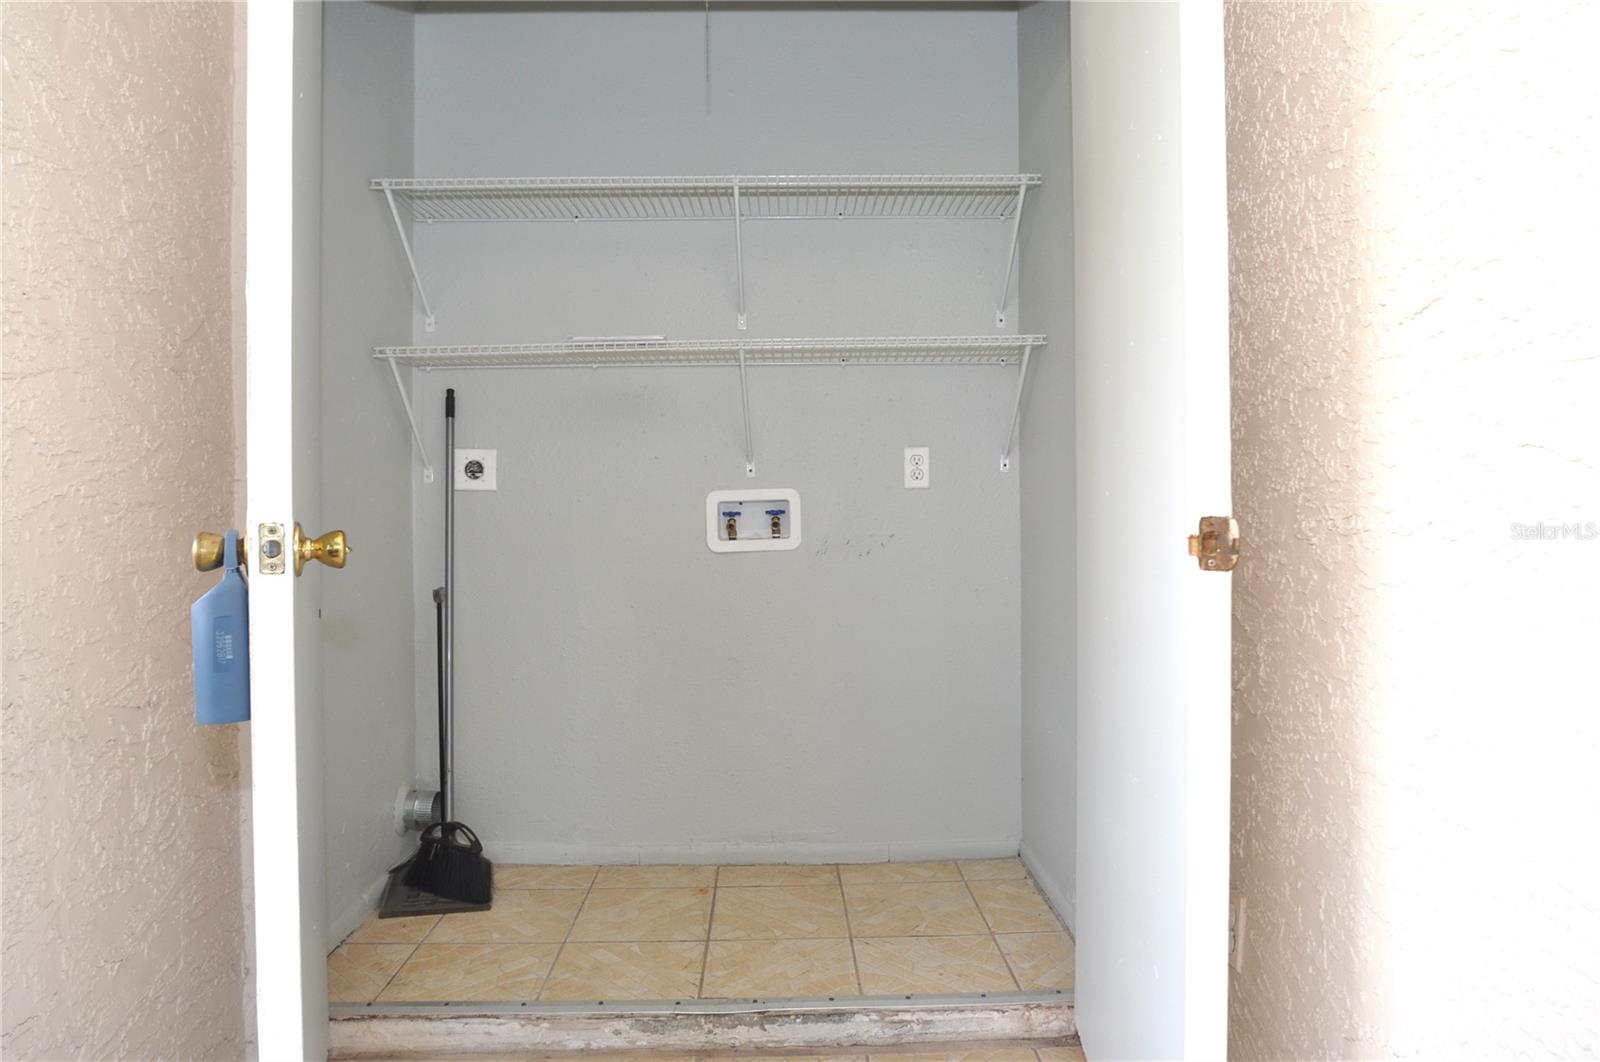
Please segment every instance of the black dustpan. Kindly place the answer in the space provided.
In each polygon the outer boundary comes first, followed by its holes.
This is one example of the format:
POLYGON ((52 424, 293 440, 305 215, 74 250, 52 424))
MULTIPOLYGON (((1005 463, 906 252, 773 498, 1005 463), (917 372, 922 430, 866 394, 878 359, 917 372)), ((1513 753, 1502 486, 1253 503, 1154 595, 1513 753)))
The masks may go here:
POLYGON ((490 902, 474 903, 449 899, 426 892, 406 884, 404 880, 409 861, 391 870, 380 904, 378 913, 380 918, 433 915, 490 910, 490 902))

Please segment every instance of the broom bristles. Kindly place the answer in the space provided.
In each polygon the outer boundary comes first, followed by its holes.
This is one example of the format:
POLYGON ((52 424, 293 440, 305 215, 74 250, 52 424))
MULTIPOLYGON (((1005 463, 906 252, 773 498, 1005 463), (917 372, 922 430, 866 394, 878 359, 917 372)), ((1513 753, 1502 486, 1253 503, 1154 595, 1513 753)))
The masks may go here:
POLYGON ((486 904, 492 901, 492 863, 482 855, 458 850, 453 852, 443 852, 431 859, 417 859, 408 869, 405 881, 410 886, 443 898, 474 904, 486 904))
POLYGON ((407 868, 404 880, 408 886, 448 899, 473 904, 490 904, 492 896, 492 863, 483 855, 475 837, 471 847, 451 842, 448 836, 432 837, 433 827, 425 833, 417 854, 407 868))

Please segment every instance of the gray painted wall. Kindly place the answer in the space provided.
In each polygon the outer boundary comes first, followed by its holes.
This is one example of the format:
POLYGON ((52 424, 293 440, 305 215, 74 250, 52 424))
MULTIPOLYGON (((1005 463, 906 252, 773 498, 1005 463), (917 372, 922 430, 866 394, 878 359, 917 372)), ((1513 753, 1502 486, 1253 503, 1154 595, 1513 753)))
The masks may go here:
MULTIPOLYGON (((460 496, 457 660, 459 814, 480 828, 500 859, 872 858, 1015 852, 1021 831, 1018 475, 997 467, 1016 377, 1011 369, 825 368, 753 370, 751 388, 759 477, 744 478, 737 374, 716 369, 417 373, 416 396, 434 453, 442 448, 442 389, 460 388, 460 445, 499 448, 500 492, 460 496), (805 500, 804 545, 790 554, 712 555, 703 544, 703 496, 714 487, 794 486, 805 500), (933 489, 908 493, 901 485, 901 447, 932 446, 933 489)), ((700 11, 423 13, 416 26, 416 174, 423 176, 737 172, 1013 172, 1018 165, 1017 16, 1009 10, 778 10, 713 12, 709 115, 700 11)), ((717 224, 420 226, 416 241, 440 327, 417 342, 536 341, 579 335, 662 333, 674 338, 733 334, 732 228, 717 224)), ((1009 231, 1000 223, 750 224, 746 250, 751 336, 989 333, 1009 231)), ((442 484, 423 487, 416 473, 416 636, 432 641, 431 587, 440 580, 442 484)), ((433 660, 417 653, 417 717, 432 732, 433 660)), ((433 776, 433 744, 417 742, 418 772, 433 776)))
POLYGON ((384 205, 366 186, 372 174, 409 169, 412 149, 412 16, 401 11, 372 4, 325 4, 322 184, 322 513, 326 525, 347 530, 354 552, 344 571, 311 570, 321 596, 322 705, 325 722, 326 888, 330 938, 339 940, 375 903, 374 886, 408 844, 392 829, 396 791, 413 777, 415 748, 410 464, 405 423, 386 369, 366 355, 374 344, 393 340, 409 314, 409 282, 384 205))
POLYGON ((1067 4, 1035 3, 1019 11, 1020 153, 1022 169, 1054 177, 1028 198, 1021 248, 1021 327, 1024 332, 1042 332, 1053 337, 1050 352, 1032 373, 1022 437, 1021 487, 1022 653, 1021 658, 1022 846, 1032 874, 1070 925, 1075 921, 1076 871, 1076 539, 1073 330, 1073 225, 1070 76, 1067 64, 1069 13, 1067 4))

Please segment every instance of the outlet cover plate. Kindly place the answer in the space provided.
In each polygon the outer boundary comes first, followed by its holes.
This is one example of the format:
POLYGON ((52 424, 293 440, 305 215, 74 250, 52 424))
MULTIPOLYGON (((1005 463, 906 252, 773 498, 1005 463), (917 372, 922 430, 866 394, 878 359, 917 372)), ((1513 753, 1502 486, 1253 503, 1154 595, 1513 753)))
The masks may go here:
POLYGON ((931 466, 930 461, 930 447, 906 447, 904 451, 904 485, 906 489, 926 489, 930 487, 931 466))
POLYGON ((497 451, 490 449, 459 449, 455 450, 454 474, 454 488, 459 491, 497 491, 497 451))

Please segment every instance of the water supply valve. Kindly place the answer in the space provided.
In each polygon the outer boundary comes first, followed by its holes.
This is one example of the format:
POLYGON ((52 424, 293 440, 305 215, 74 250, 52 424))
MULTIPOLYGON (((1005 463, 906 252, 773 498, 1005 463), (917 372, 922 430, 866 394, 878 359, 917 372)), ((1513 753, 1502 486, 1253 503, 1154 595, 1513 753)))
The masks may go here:
POLYGON ((709 549, 720 554, 797 549, 801 539, 801 516, 798 492, 787 487, 711 491, 706 498, 706 540, 709 549))

